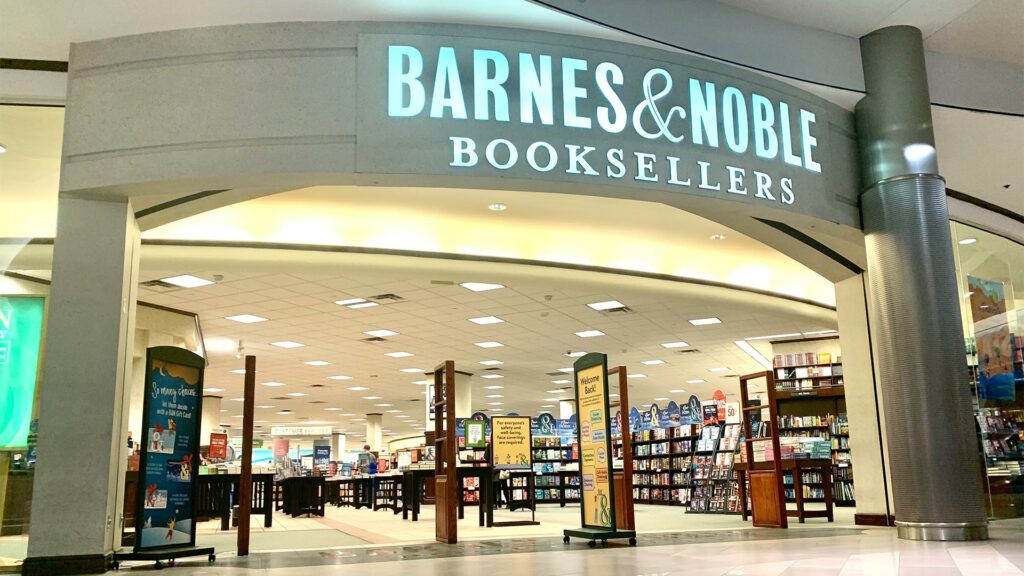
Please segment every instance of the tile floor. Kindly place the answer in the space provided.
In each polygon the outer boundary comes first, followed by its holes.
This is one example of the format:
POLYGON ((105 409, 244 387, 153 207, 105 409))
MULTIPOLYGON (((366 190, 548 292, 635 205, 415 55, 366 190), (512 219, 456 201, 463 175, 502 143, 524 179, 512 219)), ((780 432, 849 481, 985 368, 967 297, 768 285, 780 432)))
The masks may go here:
MULTIPOLYGON (((819 525, 795 530, 740 529, 642 535, 638 548, 611 542, 607 548, 588 549, 580 540, 565 546, 559 538, 523 538, 466 542, 453 546, 434 544, 345 548, 315 552, 257 553, 246 558, 222 557, 214 564, 180 561, 178 565, 163 572, 166 576, 222 575, 227 576, 372 575, 377 576, 502 576, 542 574, 607 576, 796 576, 982 576, 1024 575, 1024 520, 993 522, 991 541, 972 543, 925 543, 896 540, 894 529, 854 529, 819 525)), ((151 570, 149 564, 131 570, 151 570)))

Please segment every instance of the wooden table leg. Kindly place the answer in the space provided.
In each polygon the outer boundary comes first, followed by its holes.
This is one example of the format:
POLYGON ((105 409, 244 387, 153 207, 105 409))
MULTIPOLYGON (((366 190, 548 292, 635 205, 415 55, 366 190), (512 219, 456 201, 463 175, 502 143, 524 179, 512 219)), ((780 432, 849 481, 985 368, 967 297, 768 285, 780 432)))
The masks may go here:
POLYGON ((794 493, 797 505, 797 515, 799 523, 805 523, 802 477, 802 473, 801 468, 795 466, 792 470, 793 479, 794 493))
POLYGON ((742 471, 736 471, 737 482, 742 518, 743 521, 747 521, 749 517, 749 514, 747 506, 746 485, 745 473, 742 471))
POLYGON ((824 493, 824 497, 826 505, 827 517, 829 522, 834 522, 834 509, 831 470, 831 464, 822 468, 821 474, 822 478, 824 493))

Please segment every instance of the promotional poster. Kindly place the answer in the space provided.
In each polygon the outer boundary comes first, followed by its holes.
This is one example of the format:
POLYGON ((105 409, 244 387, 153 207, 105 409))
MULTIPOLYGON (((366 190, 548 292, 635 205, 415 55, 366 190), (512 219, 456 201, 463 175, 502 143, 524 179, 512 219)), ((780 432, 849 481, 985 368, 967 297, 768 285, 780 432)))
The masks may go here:
MULTIPOLYGON (((579 442, 583 527, 614 528, 612 515, 613 505, 613 496, 611 488, 611 469, 610 422, 607 397, 605 363, 601 363, 576 370, 576 391, 579 421, 579 442)), ((586 360, 594 361, 588 356, 578 360, 577 365, 586 360)))
POLYGON ((44 297, 11 297, 1 296, 0 301, 0 449, 22 448, 28 445, 41 350, 45 303, 44 297))
POLYGON ((198 465, 199 420, 202 392, 202 358, 184 349, 172 347, 158 347, 148 349, 143 418, 144 437, 140 465, 140 504, 137 517, 141 519, 136 534, 136 550, 188 545, 194 545, 193 504, 194 481, 198 465))
POLYGON ((531 450, 532 446, 531 427, 531 421, 529 417, 510 416, 494 416, 492 420, 492 464, 495 469, 519 469, 530 468, 532 464, 531 450))
POLYGON ((979 370, 978 391, 981 400, 1015 400, 1015 381, 1013 367, 1013 338, 1009 329, 1004 285, 999 282, 968 276, 971 309, 974 326, 979 370))

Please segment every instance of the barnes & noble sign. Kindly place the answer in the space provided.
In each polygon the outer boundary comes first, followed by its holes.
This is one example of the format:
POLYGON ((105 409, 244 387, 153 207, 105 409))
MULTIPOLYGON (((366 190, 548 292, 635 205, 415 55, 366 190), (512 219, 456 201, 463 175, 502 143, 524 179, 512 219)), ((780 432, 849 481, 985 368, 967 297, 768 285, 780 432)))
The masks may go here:
POLYGON ((700 68, 673 61, 694 59, 665 52, 657 61, 637 56, 547 44, 473 38, 373 35, 360 36, 358 164, 360 172, 454 175, 552 180, 582 184, 638 187, 696 195, 743 200, 825 216, 836 198, 834 178, 855 189, 855 163, 832 174, 833 114, 823 102, 794 90, 778 91, 778 84, 746 73, 705 61, 700 68))

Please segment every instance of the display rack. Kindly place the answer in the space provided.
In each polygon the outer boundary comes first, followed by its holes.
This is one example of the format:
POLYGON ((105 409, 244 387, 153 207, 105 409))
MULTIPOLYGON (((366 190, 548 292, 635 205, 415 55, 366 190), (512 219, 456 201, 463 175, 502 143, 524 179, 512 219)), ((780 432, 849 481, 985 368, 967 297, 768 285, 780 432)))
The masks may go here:
MULTIPOLYGON (((834 357, 829 353, 804 352, 791 354, 779 354, 774 357, 775 392, 779 416, 777 426, 781 437, 821 438, 829 441, 831 446, 829 457, 832 461, 831 484, 832 502, 837 506, 855 506, 854 478, 850 447, 842 363, 840 357, 834 357)), ((812 482, 804 483, 804 502, 823 502, 826 490, 819 477, 811 475, 812 482)), ((791 473, 787 473, 785 481, 787 502, 796 502, 796 496, 790 487, 795 483, 791 473)))
POLYGON ((634 471, 633 493, 635 502, 648 504, 671 505, 687 505, 690 501, 692 478, 693 447, 700 430, 700 425, 684 425, 675 427, 632 432, 634 471))
POLYGON ((537 503, 557 503, 563 507, 568 503, 579 502, 578 471, 567 470, 568 465, 574 465, 578 462, 573 456, 573 445, 563 443, 572 439, 552 435, 537 435, 532 438, 532 454, 535 479, 534 495, 537 503), (571 485, 567 480, 573 477, 578 480, 571 485))

